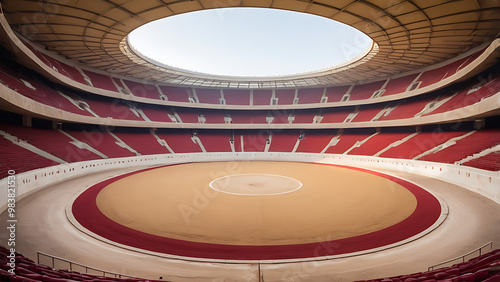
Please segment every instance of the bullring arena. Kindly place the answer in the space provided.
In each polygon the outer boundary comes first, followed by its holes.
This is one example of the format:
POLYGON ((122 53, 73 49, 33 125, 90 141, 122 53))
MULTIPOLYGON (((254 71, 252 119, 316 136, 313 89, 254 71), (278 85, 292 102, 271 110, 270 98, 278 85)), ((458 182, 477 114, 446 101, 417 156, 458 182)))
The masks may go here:
MULTIPOLYGON (((164 252, 173 252, 179 242, 161 242, 162 237, 183 241, 210 244, 202 251, 203 245, 186 246, 186 252, 200 252, 196 257, 217 258, 225 260, 252 259, 263 260, 308 258, 313 252, 317 258, 321 253, 317 243, 327 239, 326 244, 351 246, 338 246, 338 254, 363 250, 373 241, 377 242, 389 237, 397 241, 390 233, 404 233, 404 228, 397 228, 388 234, 381 231, 398 224, 411 226, 421 232, 432 226, 440 214, 440 206, 408 184, 404 183, 408 188, 379 176, 375 177, 365 172, 348 170, 344 168, 306 164, 265 162, 248 162, 222 163, 202 163, 164 167, 121 177, 102 188, 91 187, 96 190, 90 197, 92 190, 88 190, 73 204, 72 213, 77 221, 112 240, 124 236, 129 230, 119 230, 111 234, 106 234, 111 224, 97 220, 99 212, 120 225, 158 237, 139 239, 141 234, 129 234, 131 244, 143 241, 151 244, 150 249, 164 248, 164 252), (210 180, 210 172, 222 171, 235 165, 234 170, 242 172, 210 180), (201 189, 204 198, 193 199, 193 189, 201 189), (96 214, 88 210, 91 206, 88 202, 96 203, 96 214), (189 177, 185 171, 196 171, 199 177, 189 177), (352 237, 360 239, 353 242, 346 240, 352 237), (218 253, 217 246, 225 249, 218 253), (409 219, 410 215, 416 215, 414 220, 409 219), (331 179, 320 175, 331 175, 331 179), (417 201, 421 205, 417 212, 417 201), (203 201, 209 201, 204 208, 203 201), (105 230, 95 230, 105 226, 105 230)), ((382 246, 376 245, 368 249, 382 246)))
POLYGON ((83 1, 6 1, 1 1, 0 122, 1 181, 0 220, 6 226, 0 234, 1 260, 0 278, 9 281, 361 281, 499 281, 500 203, 500 134, 499 125, 500 94, 498 5, 488 1, 453 1, 430 5, 421 1, 247 1, 113 1, 96 0, 91 6, 83 1), (159 18, 202 10, 250 6, 294 11, 322 16, 353 26, 374 40, 369 49, 354 61, 314 73, 256 78, 209 75, 157 65, 135 53, 125 38, 133 29, 159 18), (7 255, 16 255, 13 263, 7 255))

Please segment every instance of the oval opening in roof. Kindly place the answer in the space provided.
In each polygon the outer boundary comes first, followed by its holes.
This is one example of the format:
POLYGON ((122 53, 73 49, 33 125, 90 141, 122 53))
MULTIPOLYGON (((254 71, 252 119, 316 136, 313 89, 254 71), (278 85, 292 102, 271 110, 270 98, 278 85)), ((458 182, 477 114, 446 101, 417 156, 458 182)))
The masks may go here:
POLYGON ((274 77, 312 73, 333 68, 359 59, 369 51, 373 42, 368 36, 354 28, 336 21, 315 15, 276 9, 256 8, 224 8, 198 11, 172 16, 151 22, 138 28, 130 33, 127 38, 128 44, 133 51, 143 59, 159 66, 183 71, 221 76, 244 77, 274 77))

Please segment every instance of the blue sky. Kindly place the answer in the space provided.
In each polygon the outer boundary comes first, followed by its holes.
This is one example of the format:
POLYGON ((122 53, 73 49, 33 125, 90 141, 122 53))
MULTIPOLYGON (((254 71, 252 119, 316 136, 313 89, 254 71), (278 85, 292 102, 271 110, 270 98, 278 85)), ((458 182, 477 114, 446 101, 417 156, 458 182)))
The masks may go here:
POLYGON ((199 72, 220 75, 245 76, 274 76, 301 73, 328 68, 349 60, 363 52, 371 45, 371 39, 353 28, 319 16, 281 10, 256 8, 225 8, 194 12, 169 17, 144 25, 129 34, 129 41, 133 47, 145 55, 165 64, 174 67, 199 72))

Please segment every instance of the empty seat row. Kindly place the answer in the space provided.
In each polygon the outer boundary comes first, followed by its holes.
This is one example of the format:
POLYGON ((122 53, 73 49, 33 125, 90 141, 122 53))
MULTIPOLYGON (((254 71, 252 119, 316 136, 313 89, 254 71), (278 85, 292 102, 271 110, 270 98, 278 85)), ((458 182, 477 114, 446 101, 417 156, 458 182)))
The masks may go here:
POLYGON ((248 129, 228 130, 155 129, 139 128, 111 128, 87 127, 83 129, 41 129, 5 124, 0 124, 0 140, 4 157, 0 163, 4 173, 15 167, 18 172, 54 165, 65 162, 69 163, 89 160, 158 154, 216 152, 277 152, 300 153, 319 153, 372 156, 388 158, 414 159, 445 163, 454 163, 471 156, 476 156, 464 164, 484 169, 496 169, 498 165, 500 154, 489 154, 483 158, 480 153, 500 143, 500 131, 496 129, 470 130, 465 128, 461 129, 445 130, 432 126, 421 131, 415 131, 415 128, 401 128, 377 130, 373 128, 336 130, 252 130, 248 129), (33 146, 38 150, 30 151, 33 146), (27 143, 32 147, 22 146, 27 143))
POLYGON ((138 282, 157 281, 138 278, 124 278, 94 275, 94 274, 75 272, 76 271, 54 269, 46 265, 38 264, 27 258, 17 252, 11 253, 10 250, 0 245, 0 281, 27 282, 72 282, 81 281, 104 282, 110 282, 114 281, 119 282, 138 282), (12 255, 14 258, 14 263, 10 265, 12 255))
POLYGON ((477 282, 481 281, 494 282, 500 281, 500 250, 498 249, 472 259, 466 262, 453 265, 449 267, 442 268, 429 271, 378 279, 364 281, 375 282, 433 282, 437 281, 448 282, 477 282))

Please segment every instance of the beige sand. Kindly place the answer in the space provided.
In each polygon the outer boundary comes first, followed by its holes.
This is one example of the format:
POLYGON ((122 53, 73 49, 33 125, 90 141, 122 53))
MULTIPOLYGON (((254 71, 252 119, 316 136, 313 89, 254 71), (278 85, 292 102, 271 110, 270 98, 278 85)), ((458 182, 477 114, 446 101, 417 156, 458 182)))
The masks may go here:
MULTIPOLYGON (((373 232, 390 226, 407 218, 416 208, 416 199, 410 192, 400 185, 379 176, 354 170, 330 166, 306 163, 250 162, 216 162, 185 164, 154 169, 119 180, 102 190, 97 199, 98 206, 105 215, 118 223, 144 232, 176 239, 217 244, 260 245, 299 244, 339 239, 373 232), (290 177, 299 181, 304 185, 299 189, 289 193, 277 195, 247 196, 218 192, 208 186, 210 182, 225 175, 268 174, 290 177)), ((249 187, 242 187, 243 191, 249 187)))
POLYGON ((263 196, 278 195, 292 192, 302 188, 302 183, 295 179, 288 177, 278 175, 266 174, 234 174, 215 179, 208 185, 216 191, 235 195, 256 196, 263 196))

